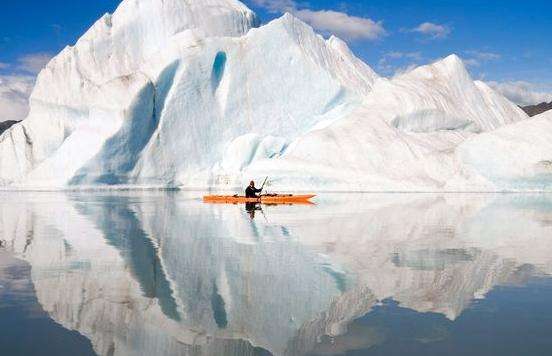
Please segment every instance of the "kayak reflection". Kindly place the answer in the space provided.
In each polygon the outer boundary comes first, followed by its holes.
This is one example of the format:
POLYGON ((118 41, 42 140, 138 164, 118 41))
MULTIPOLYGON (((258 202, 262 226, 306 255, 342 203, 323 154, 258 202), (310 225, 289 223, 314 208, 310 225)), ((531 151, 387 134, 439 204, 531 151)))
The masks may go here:
POLYGON ((283 204, 279 203, 271 204, 255 202, 255 203, 249 202, 251 203, 245 203, 245 211, 250 215, 251 220, 255 219, 257 212, 260 212, 264 217, 266 221, 267 218, 263 209, 263 206, 268 207, 272 207, 285 206, 289 207, 296 206, 313 206, 316 204, 309 202, 303 202, 283 204))
POLYGON ((252 220, 256 217, 255 216, 256 211, 261 211, 262 213, 262 208, 260 204, 258 203, 246 203, 245 205, 246 213, 247 211, 249 215, 252 220))

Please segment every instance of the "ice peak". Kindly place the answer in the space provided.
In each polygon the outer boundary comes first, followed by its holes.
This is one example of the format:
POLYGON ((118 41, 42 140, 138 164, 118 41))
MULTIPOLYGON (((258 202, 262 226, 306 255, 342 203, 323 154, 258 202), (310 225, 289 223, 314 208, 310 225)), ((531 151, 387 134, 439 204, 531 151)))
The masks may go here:
POLYGON ((349 58, 355 57, 353 53, 349 47, 346 42, 337 37, 332 35, 327 41, 327 43, 331 48, 345 56, 349 58))
POLYGON ((292 21, 298 19, 298 18, 294 16, 294 15, 289 12, 285 12, 281 17, 282 20, 288 21, 292 21))
POLYGON ((282 31, 286 33, 297 43, 314 42, 319 44, 326 43, 322 36, 317 34, 312 27, 290 13, 285 13, 285 14, 262 27, 266 31, 276 31, 274 32, 282 31))
POLYGON ((285 14, 269 23, 265 28, 273 28, 278 27, 286 31, 292 38, 298 42, 303 42, 307 41, 315 42, 319 45, 323 45, 328 46, 340 52, 347 53, 352 53, 346 43, 334 36, 333 36, 327 41, 319 34, 307 23, 302 20, 291 13, 287 12, 285 14))
POLYGON ((464 63, 459 56, 455 54, 452 54, 447 57, 434 63, 433 66, 441 70, 450 74, 468 74, 464 63))
POLYGON ((465 69, 465 66, 462 60, 459 56, 455 54, 451 54, 443 59, 437 63, 441 62, 444 66, 445 65, 450 68, 454 68, 459 69, 457 68, 465 69))
POLYGON ((287 28, 303 28, 301 29, 307 30, 311 32, 314 32, 313 28, 309 25, 300 19, 289 12, 287 12, 279 18, 271 22, 274 24, 278 24, 287 28))
POLYGON ((334 35, 332 35, 328 40, 328 42, 332 47, 337 49, 350 51, 350 50, 346 42, 339 38, 334 35))
POLYGON ((411 71, 401 75, 400 77, 408 77, 431 78, 439 77, 446 78, 454 78, 471 81, 471 77, 459 55, 453 54, 430 64, 418 67, 411 71))
POLYGON ((237 0, 123 0, 119 5, 116 11, 127 6, 144 9, 150 6, 166 6, 170 7, 177 6, 184 6, 192 8, 204 8, 205 12, 210 8, 225 8, 238 11, 246 11, 251 12, 251 10, 243 3, 237 0))
POLYGON ((327 40, 321 35, 316 32, 310 25, 291 13, 285 13, 284 15, 255 31, 255 33, 261 33, 270 34, 269 37, 272 42, 282 38, 286 38, 285 47, 292 43, 296 48, 300 48, 299 55, 307 57, 311 61, 322 68, 330 75, 337 79, 346 87, 354 92, 359 93, 363 96, 370 92, 374 82, 379 76, 365 63, 354 55, 354 54, 346 43, 337 37, 333 36, 327 40))
POLYGON ((112 21, 115 27, 147 25, 152 30, 165 27, 169 35, 188 29, 194 29, 208 36, 240 36, 246 33, 252 27, 258 26, 259 22, 255 13, 242 3, 236 0, 123 0, 110 18, 109 27, 112 21))

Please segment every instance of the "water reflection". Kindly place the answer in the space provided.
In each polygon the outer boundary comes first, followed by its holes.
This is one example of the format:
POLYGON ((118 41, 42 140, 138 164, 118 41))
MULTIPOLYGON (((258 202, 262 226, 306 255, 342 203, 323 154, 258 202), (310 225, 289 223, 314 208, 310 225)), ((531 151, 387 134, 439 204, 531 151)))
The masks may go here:
POLYGON ((256 212, 259 211, 264 214, 261 204, 253 203, 246 203, 245 206, 246 213, 247 211, 249 215, 252 220, 255 219, 256 212))
MULTIPOLYGON (((32 266, 30 276, 38 302, 54 321, 87 337, 99 355, 250 355, 405 354, 441 354, 452 349, 477 354, 496 354, 480 345, 485 340, 469 338, 469 329, 486 317, 513 328, 514 319, 527 311, 500 301, 513 293, 522 301, 530 297, 525 288, 538 288, 541 317, 539 327, 549 330, 552 324, 546 297, 552 263, 552 197, 541 195, 324 195, 316 206, 251 206, 202 204, 200 194, 152 192, 122 193, 0 193, 0 240, 4 240, 3 248, 32 266), (484 309, 485 301, 495 307, 484 309)), ((499 327, 490 342, 521 345, 524 333, 511 335, 499 327)), ((543 337, 534 353, 552 350, 552 345, 543 337)), ((535 325, 525 322, 533 338, 540 337, 535 325)))
POLYGON ((414 356, 439 355, 549 355, 552 344, 549 339, 551 320, 552 281, 549 279, 533 278, 522 287, 512 285, 498 286, 483 299, 475 301, 457 320, 447 319, 444 315, 435 313, 422 313, 402 307, 393 300, 386 300, 376 306, 368 313, 349 324, 347 334, 332 337, 324 335, 308 354, 312 355, 410 355, 414 356))
POLYGON ((12 356, 23 355, 57 355, 62 356, 83 355, 94 355, 91 343, 83 336, 74 331, 70 331, 57 324, 49 316, 42 308, 36 297, 30 276, 31 268, 27 263, 15 259, 0 248, 0 354, 12 356))
POLYGON ((108 245, 113 246, 120 254, 125 264, 140 287, 144 296, 157 301, 162 311, 168 318, 178 321, 180 317, 172 289, 160 260, 158 249, 144 231, 134 211, 129 208, 129 197, 113 197, 107 196, 97 200, 97 204, 89 204, 76 202, 75 208, 81 215, 94 217, 92 222, 102 233, 108 245))

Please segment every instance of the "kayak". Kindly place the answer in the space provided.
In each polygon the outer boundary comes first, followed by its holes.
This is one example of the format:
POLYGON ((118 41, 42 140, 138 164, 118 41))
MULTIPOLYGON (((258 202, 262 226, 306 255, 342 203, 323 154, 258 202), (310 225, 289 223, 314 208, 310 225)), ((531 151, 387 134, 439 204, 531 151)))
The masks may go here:
POLYGON ((236 195, 232 196, 204 196, 202 200, 206 203, 224 203, 229 204, 250 203, 273 204, 313 204, 309 201, 317 195, 264 195, 258 198, 247 198, 244 196, 240 196, 236 195))

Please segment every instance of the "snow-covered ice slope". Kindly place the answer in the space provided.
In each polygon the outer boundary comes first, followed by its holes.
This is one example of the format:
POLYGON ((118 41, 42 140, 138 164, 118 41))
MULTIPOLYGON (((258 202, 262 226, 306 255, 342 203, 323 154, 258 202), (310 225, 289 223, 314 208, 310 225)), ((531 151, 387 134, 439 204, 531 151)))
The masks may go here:
POLYGON ((503 190, 550 190, 552 186, 552 112, 546 112, 527 120, 504 127, 498 130, 474 137, 460 145, 457 151, 458 159, 464 167, 464 173, 468 180, 473 177, 483 177, 489 186, 497 187, 503 190))
POLYGON ((170 0, 125 0, 112 15, 105 15, 72 47, 67 47, 40 73, 30 101, 30 114, 23 124, 17 125, 0 137, 0 182, 7 183, 21 181, 33 170, 43 164, 38 181, 32 175, 28 180, 31 185, 63 185, 67 183, 66 177, 81 166, 96 153, 106 140, 120 129, 122 123, 130 119, 134 110, 140 109, 140 93, 154 89, 151 81, 140 68, 148 58, 155 57, 179 34, 192 32, 198 36, 241 36, 258 23, 256 16, 242 4, 234 0, 210 0, 194 1, 170 0))
POLYGON ((368 66, 353 55, 345 43, 335 37, 325 40, 304 23, 288 14, 259 28, 256 15, 239 2, 232 0, 124 0, 114 14, 102 17, 74 46, 64 49, 40 74, 32 97, 29 117, 0 136, 0 185, 10 188, 57 188, 81 186, 235 187, 252 178, 270 175, 275 186, 282 189, 391 190, 495 190, 504 187, 487 178, 476 160, 465 160, 456 149, 461 143, 463 153, 474 140, 464 141, 527 118, 521 110, 483 83, 472 80, 460 59, 454 55, 391 79, 381 78, 368 66))
MULTIPOLYGON (((282 158, 274 162, 263 161, 251 167, 251 175, 269 174, 277 184, 283 187, 290 185, 299 187, 320 186, 335 190, 373 190, 430 191, 451 189, 447 183, 458 175, 459 169, 454 153, 456 146, 468 138, 527 118, 526 113, 481 82, 473 82, 459 57, 452 55, 431 65, 423 66, 390 80, 382 78, 375 82, 372 91, 358 109, 329 126, 312 132, 298 139, 282 158)), ((471 189, 473 187, 461 186, 454 186, 455 190, 471 189)), ((486 189, 495 189, 489 185, 486 189)))
POLYGON ((309 27, 289 14, 259 29, 250 30, 249 34, 239 39, 209 39, 199 53, 194 53, 175 75, 172 87, 165 102, 165 109, 160 115, 159 127, 143 151, 132 174, 132 182, 142 184, 163 184, 169 183, 199 186, 235 183, 240 176, 240 170, 256 160, 280 155, 292 141, 322 121, 334 120, 358 106, 377 76, 370 68, 354 58, 343 43, 335 39, 325 41, 309 27))
POLYGON ((41 74, 33 94, 31 114, 25 123, 16 127, 1 138, 0 177, 4 183, 20 186, 58 187, 69 185, 125 184, 170 186, 226 183, 239 175, 239 169, 254 159, 278 155, 290 141, 309 130, 321 121, 335 119, 362 101, 377 76, 370 68, 355 57, 343 42, 334 37, 326 41, 305 24, 289 15, 246 34, 256 23, 255 15, 234 2, 196 0, 185 6, 183 1, 148 0, 139 2, 125 0, 113 16, 105 16, 74 47, 64 50, 41 74), (196 20, 192 14, 213 11, 211 16, 202 15, 196 20), (155 34, 142 37, 153 26, 155 34), (156 19, 164 24, 148 24, 156 19), (191 16, 176 16, 180 11, 191 16), (160 16, 150 16, 155 10, 160 16))

